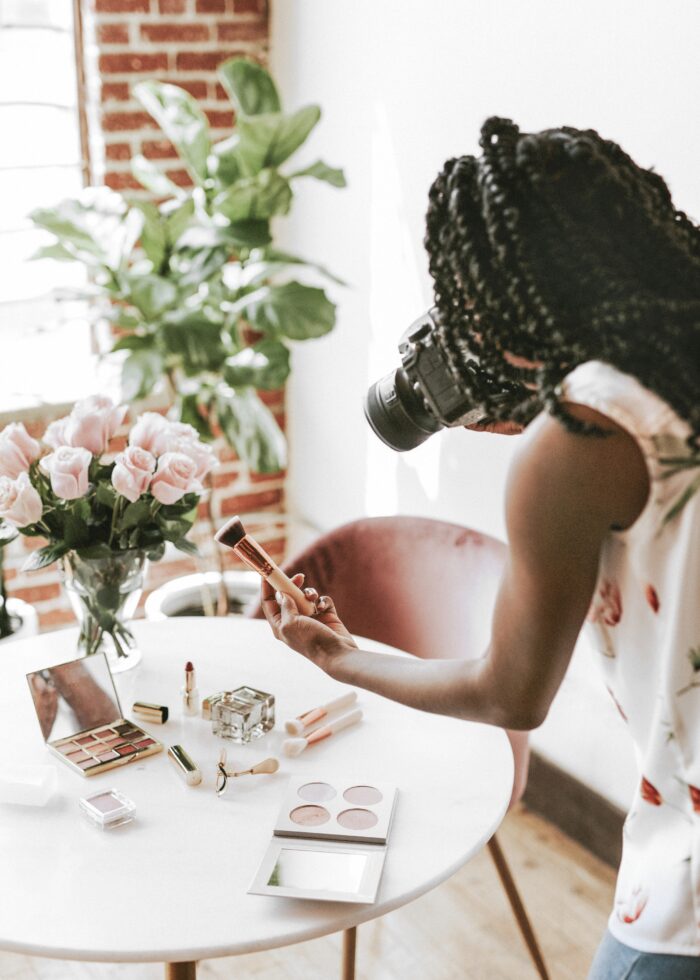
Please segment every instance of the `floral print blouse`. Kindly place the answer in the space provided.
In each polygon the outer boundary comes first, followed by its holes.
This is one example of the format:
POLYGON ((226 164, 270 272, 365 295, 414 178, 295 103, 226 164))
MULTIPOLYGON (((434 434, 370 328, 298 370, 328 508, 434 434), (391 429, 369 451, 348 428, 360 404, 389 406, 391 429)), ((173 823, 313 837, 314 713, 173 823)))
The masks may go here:
POLYGON ((638 788, 623 831, 623 852, 609 928, 615 939, 641 951, 700 956, 700 455, 692 454, 686 442, 690 429, 665 402, 633 378, 604 363, 593 361, 580 365, 563 381, 562 396, 568 401, 587 405, 618 423, 635 438, 645 458, 650 478, 650 495, 643 511, 630 530, 609 533, 603 547, 597 586, 586 622, 605 684, 634 741, 639 772, 638 788))

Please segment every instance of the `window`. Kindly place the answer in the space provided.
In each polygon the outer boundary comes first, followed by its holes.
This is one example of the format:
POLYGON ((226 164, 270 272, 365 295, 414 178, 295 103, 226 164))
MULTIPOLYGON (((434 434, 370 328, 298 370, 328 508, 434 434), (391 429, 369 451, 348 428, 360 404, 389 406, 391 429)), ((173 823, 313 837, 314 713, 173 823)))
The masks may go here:
POLYGON ((81 147, 81 116, 76 75, 76 29, 73 0, 0 0, 0 253, 0 411, 44 401, 57 402, 71 399, 75 389, 68 393, 66 376, 56 365, 68 361, 75 376, 76 365, 82 372, 89 364, 90 347, 89 330, 80 304, 65 297, 85 282, 84 272, 75 265, 47 260, 29 261, 30 256, 51 237, 35 229, 27 215, 36 207, 49 206, 80 191, 88 171, 81 147))

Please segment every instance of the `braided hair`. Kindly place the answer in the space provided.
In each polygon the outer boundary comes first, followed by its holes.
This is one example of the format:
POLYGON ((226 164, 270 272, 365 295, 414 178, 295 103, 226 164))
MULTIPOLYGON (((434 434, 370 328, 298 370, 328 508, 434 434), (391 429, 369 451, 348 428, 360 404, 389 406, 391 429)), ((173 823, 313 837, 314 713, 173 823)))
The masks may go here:
POLYGON ((560 382, 577 364, 600 359, 633 376, 663 399, 691 426, 690 447, 700 448, 700 230, 684 213, 675 209, 663 178, 639 167, 616 143, 602 139, 596 131, 565 127, 524 135, 511 120, 492 117, 481 127, 481 157, 465 156, 448 161, 430 189, 425 241, 439 315, 439 341, 467 396, 491 418, 526 422, 544 408, 575 431, 596 432, 595 427, 574 420, 560 405, 560 382), (535 368, 518 367, 504 359, 504 351, 540 365, 535 368))

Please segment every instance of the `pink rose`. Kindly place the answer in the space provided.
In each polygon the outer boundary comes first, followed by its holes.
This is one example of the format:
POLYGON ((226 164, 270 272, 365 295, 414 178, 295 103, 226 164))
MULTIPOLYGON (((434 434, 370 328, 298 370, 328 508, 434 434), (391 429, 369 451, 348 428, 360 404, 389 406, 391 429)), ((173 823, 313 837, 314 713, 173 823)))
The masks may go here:
POLYGON ((31 463, 39 457, 41 450, 38 442, 28 434, 24 425, 20 423, 11 423, 0 432, 0 476, 4 476, 14 480, 23 472, 27 472, 31 463))
POLYGON ((203 489, 196 477, 197 466, 189 456, 178 452, 166 452, 159 458, 156 473, 151 483, 151 493, 162 504, 173 504, 182 498, 186 493, 199 492, 203 489))
POLYGON ((31 483, 27 472, 21 472, 16 479, 12 480, 5 476, 0 476, 0 518, 17 527, 21 528, 34 523, 40 520, 43 512, 43 505, 40 495, 31 483))
POLYGON ((92 458, 91 452, 86 448, 63 446, 41 460, 41 468, 49 475, 52 488, 57 497, 67 500, 76 499, 83 496, 87 493, 89 484, 88 471, 92 458))
POLYGON ((116 490, 131 502, 135 502, 148 488, 156 466, 155 457, 149 452, 137 446, 129 446, 125 451, 117 455, 111 477, 112 483, 116 490))
POLYGON ((155 456, 159 456, 169 450, 171 438, 170 433, 171 423, 163 416, 154 412, 146 412, 141 415, 129 433, 129 445, 142 448, 155 456))
POLYGON ((187 436, 176 438, 173 442, 171 450, 189 456, 196 465, 196 479, 201 482, 218 463, 218 459, 211 447, 200 441, 195 431, 195 439, 187 436))
POLYGON ((107 448, 109 442, 123 422, 128 409, 127 405, 115 406, 112 400, 105 396, 95 395, 76 402, 70 415, 54 422, 48 426, 44 435, 44 441, 53 448, 57 449, 63 446, 88 449, 94 456, 100 456, 107 448))

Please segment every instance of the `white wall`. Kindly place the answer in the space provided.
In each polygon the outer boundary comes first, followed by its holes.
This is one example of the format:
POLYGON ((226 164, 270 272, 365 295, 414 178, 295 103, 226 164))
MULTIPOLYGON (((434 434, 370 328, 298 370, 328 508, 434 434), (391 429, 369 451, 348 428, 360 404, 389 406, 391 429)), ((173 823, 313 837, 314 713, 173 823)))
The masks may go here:
MULTIPOLYGON (((396 340, 407 324, 432 302, 422 239, 428 187, 447 157, 476 151, 480 125, 489 114, 510 116, 526 131, 564 124, 594 128, 621 143, 641 165, 654 166, 670 183, 677 205, 700 217, 697 161, 700 156, 700 118, 698 114, 700 7, 691 0, 589 0, 581 4, 528 0, 273 0, 272 66, 288 107, 319 101, 325 116, 300 160, 323 159, 346 170, 350 188, 341 192, 309 182, 303 189, 283 233, 287 245, 309 257, 322 260, 352 285, 335 293, 339 306, 338 327, 330 337, 296 349, 290 396, 290 503, 299 518, 323 529, 367 513, 414 513, 451 520, 503 537, 503 485, 516 440, 457 431, 440 434, 409 455, 386 450, 366 427, 361 403, 368 384, 397 364, 396 340)), ((610 764, 611 746, 625 745, 621 725, 579 654, 549 718, 532 740, 542 752, 624 806, 634 782, 626 746, 610 764), (591 742, 590 727, 601 731, 591 742)))

